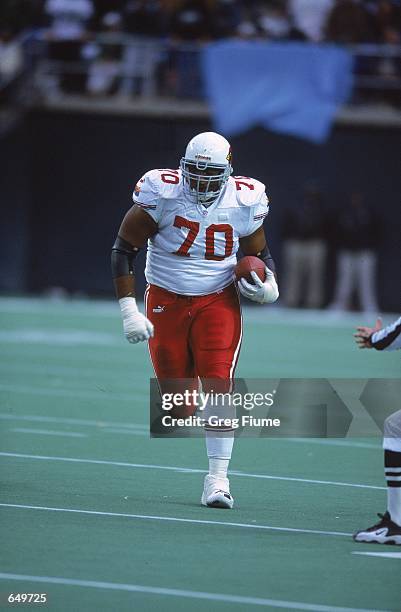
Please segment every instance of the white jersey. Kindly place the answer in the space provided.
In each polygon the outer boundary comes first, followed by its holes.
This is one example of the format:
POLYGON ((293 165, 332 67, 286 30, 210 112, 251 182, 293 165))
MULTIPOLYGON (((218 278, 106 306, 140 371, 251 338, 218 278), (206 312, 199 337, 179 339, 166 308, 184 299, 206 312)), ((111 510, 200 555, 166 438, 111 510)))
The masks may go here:
POLYGON ((401 349, 401 316, 396 321, 384 328, 376 332, 372 335, 371 340, 372 347, 378 350, 392 350, 401 349))
POLYGON ((163 169, 148 171, 136 185, 133 197, 134 202, 146 211, 158 225, 158 232, 149 240, 145 272, 146 280, 150 283, 182 295, 206 295, 223 289, 232 282, 237 253, 239 246, 239 238, 250 235, 261 226, 270 209, 264 186, 260 181, 247 177, 230 177, 218 199, 207 208, 188 199, 184 192, 180 170, 163 169))

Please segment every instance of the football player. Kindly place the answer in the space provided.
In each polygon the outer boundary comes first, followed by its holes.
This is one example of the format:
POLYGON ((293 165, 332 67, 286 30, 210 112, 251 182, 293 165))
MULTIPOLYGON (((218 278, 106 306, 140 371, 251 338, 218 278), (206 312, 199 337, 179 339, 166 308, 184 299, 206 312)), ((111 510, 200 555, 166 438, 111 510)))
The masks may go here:
MULTIPOLYGON (((178 169, 157 169, 146 172, 136 185, 133 196, 134 205, 125 215, 112 250, 112 270, 117 297, 121 308, 125 336, 131 344, 148 340, 151 359, 162 392, 171 391, 171 381, 178 379, 191 379, 196 389, 201 379, 203 391, 210 380, 220 381, 218 392, 230 390, 241 346, 242 326, 239 296, 232 276, 239 246, 244 255, 253 255, 262 259, 266 267, 266 277, 263 283, 253 271, 253 284, 241 279, 237 286, 244 296, 261 304, 274 302, 279 296, 274 264, 267 245, 263 225, 269 210, 269 203, 263 183, 248 177, 233 175, 230 143, 218 133, 206 132, 191 138, 178 169), (148 284, 145 294, 145 315, 139 311, 135 300, 134 261, 139 249, 148 244, 145 274, 148 284)), ((211 428, 205 428, 209 473, 205 478, 201 503, 210 507, 233 508, 233 499, 230 493, 227 471, 233 448, 234 434, 232 429, 220 436, 211 428)), ((195 410, 191 406, 186 409, 188 414, 195 410)))
MULTIPOLYGON (((380 521, 371 527, 357 532, 353 537, 356 542, 373 542, 383 544, 394 544, 401 545, 401 409, 386 418, 384 425, 384 437, 383 442, 384 454, 385 476, 387 483, 387 509, 384 515, 379 513, 380 521)), ((401 317, 392 324, 382 329, 381 319, 378 319, 374 328, 364 327, 358 327, 355 336, 356 341, 360 348, 374 348, 378 350, 390 350, 401 349, 401 317)))

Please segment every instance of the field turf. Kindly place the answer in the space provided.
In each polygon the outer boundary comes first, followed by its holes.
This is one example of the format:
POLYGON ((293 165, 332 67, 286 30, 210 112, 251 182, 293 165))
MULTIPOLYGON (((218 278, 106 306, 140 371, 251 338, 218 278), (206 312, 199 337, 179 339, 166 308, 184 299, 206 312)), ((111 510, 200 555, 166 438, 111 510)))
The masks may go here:
MULTIPOLYGON (((0 302, 0 398, 0 609, 41 609, 52 611, 163 611, 220 612, 266 609, 326 611, 353 610, 401 610, 401 548, 356 544, 351 538, 352 531, 370 525, 387 506, 380 436, 324 440, 250 438, 237 440, 231 465, 231 486, 236 504, 232 511, 203 508, 199 504, 206 461, 203 439, 174 440, 148 439, 148 383, 152 373, 146 345, 130 346, 123 338, 118 307, 115 303, 86 301, 56 302, 48 300, 2 298, 0 302), (9 593, 47 593, 47 603, 8 604, 9 593)), ((400 373, 400 354, 357 350, 351 338, 355 325, 375 322, 360 314, 337 319, 321 313, 291 312, 267 307, 244 310, 244 340, 237 375, 251 377, 398 378, 400 373)))

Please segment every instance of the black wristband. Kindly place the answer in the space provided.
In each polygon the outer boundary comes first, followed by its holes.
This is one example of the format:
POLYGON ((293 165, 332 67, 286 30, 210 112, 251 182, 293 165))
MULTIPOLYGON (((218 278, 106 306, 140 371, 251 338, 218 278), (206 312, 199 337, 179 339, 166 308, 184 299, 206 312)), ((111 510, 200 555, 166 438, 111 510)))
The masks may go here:
POLYGON ((274 261, 266 244, 265 246, 261 252, 257 254, 257 258, 258 256, 275 275, 276 275, 276 269, 274 261))

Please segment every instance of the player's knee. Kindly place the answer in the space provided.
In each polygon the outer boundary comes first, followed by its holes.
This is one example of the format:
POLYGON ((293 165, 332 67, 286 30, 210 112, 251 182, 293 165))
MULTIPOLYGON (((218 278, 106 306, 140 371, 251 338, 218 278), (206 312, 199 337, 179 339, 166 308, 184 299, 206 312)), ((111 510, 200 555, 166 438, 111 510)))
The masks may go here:
POLYGON ((232 380, 227 373, 223 373, 223 374, 219 371, 211 369, 206 375, 201 377, 202 385, 202 389, 204 393, 214 394, 219 393, 230 393, 232 385, 232 380))

